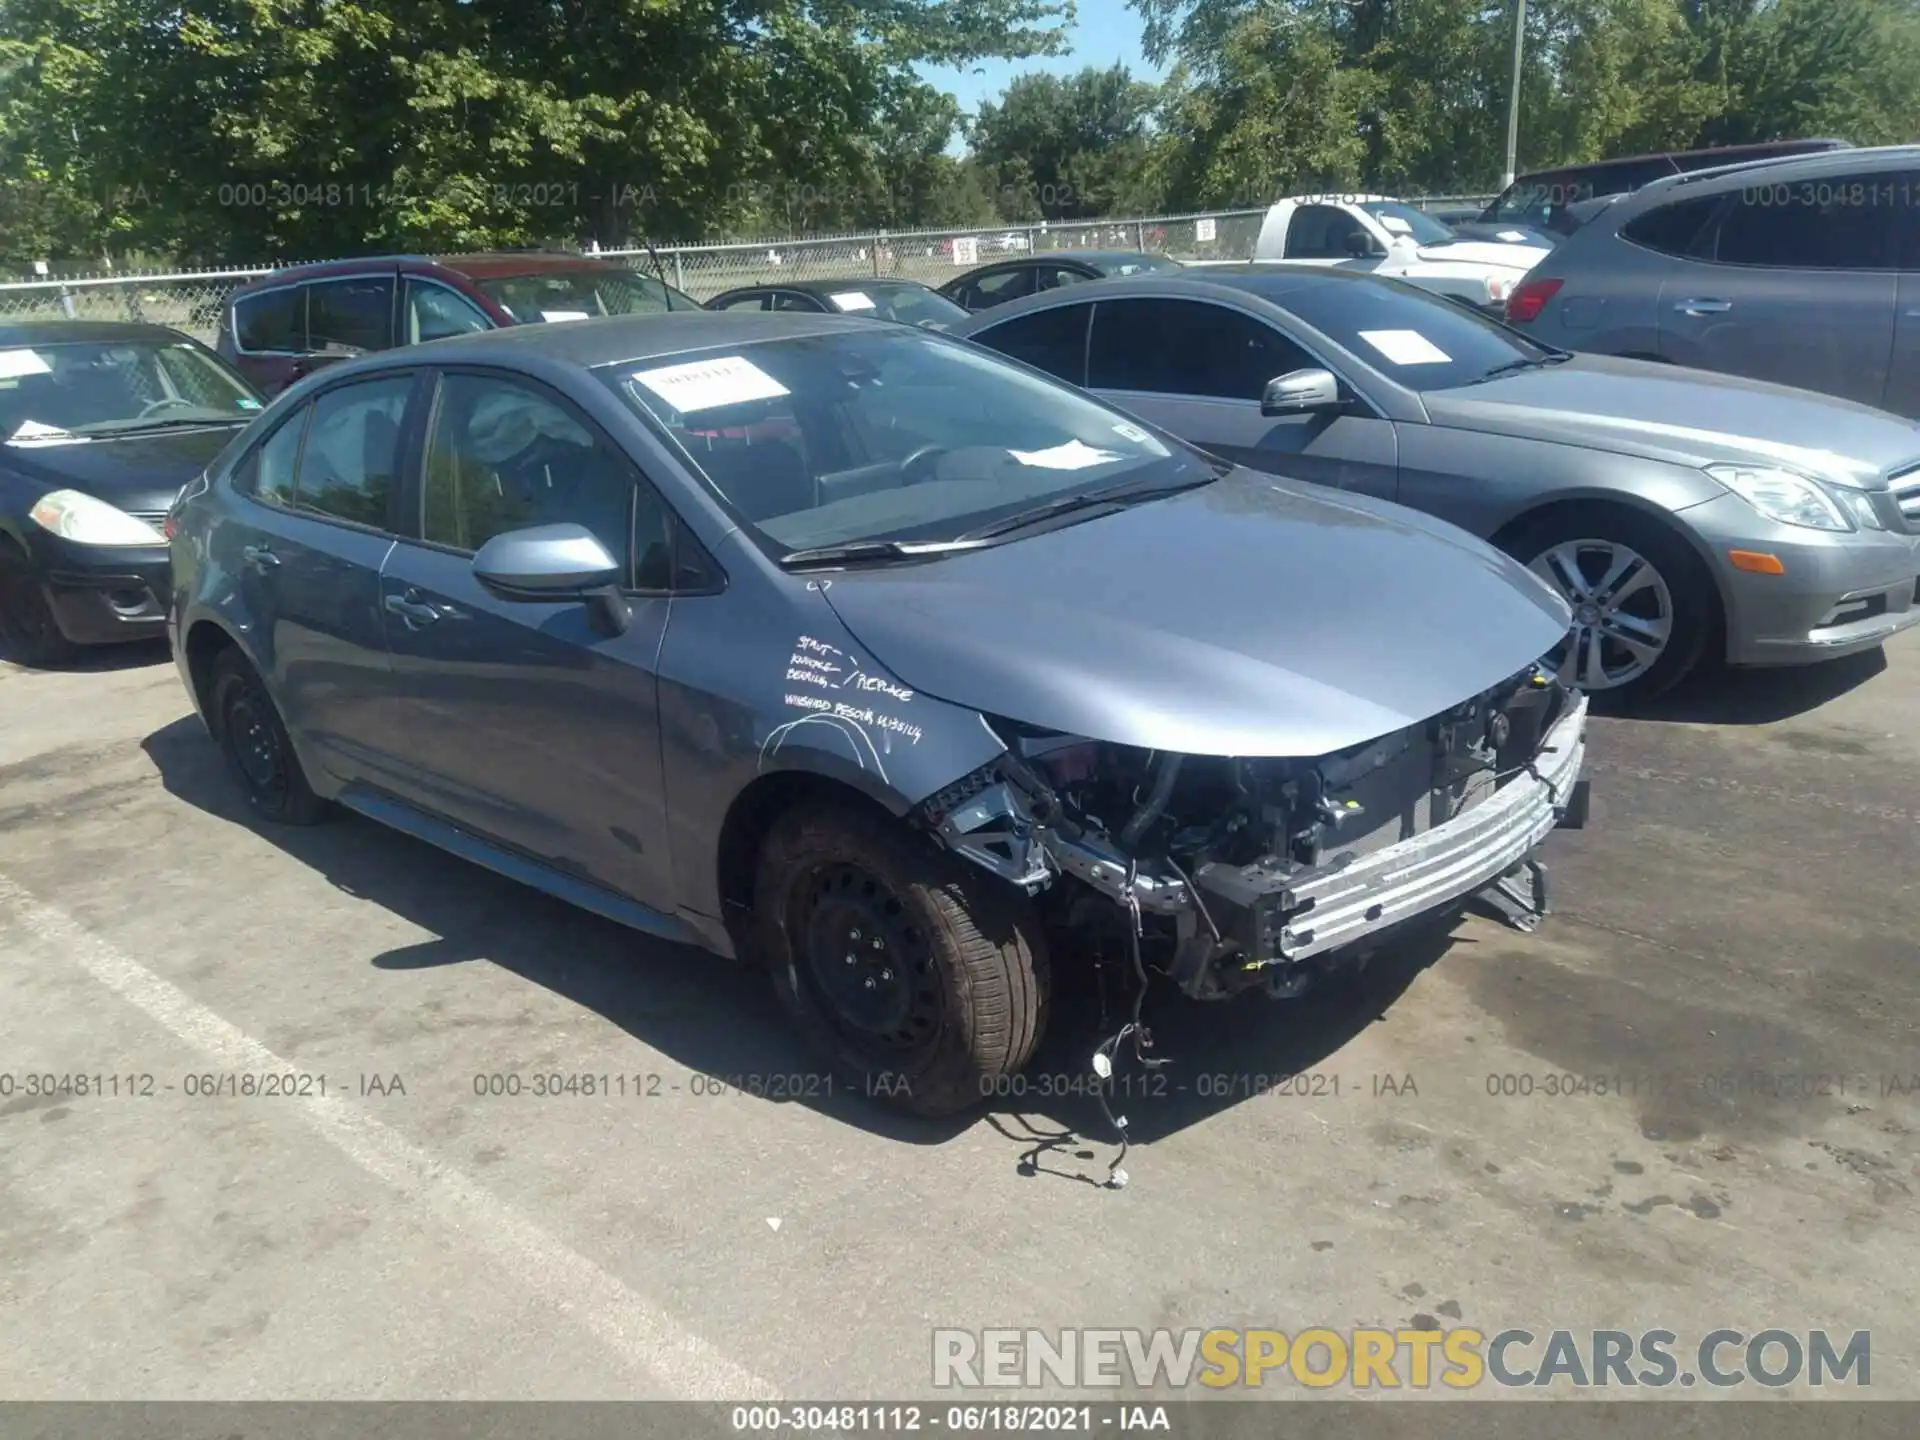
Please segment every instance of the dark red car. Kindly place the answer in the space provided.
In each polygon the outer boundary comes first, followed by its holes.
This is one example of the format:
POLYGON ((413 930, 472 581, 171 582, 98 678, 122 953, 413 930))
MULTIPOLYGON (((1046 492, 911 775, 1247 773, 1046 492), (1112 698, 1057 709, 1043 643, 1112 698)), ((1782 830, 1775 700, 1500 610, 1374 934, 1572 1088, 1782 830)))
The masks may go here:
POLYGON ((268 396, 276 393, 311 371, 339 359, 435 339, 513 325, 657 311, 702 309, 698 301, 654 276, 615 261, 589 255, 550 251, 489 253, 436 257, 388 256, 287 267, 237 288, 222 309, 215 349, 268 396))

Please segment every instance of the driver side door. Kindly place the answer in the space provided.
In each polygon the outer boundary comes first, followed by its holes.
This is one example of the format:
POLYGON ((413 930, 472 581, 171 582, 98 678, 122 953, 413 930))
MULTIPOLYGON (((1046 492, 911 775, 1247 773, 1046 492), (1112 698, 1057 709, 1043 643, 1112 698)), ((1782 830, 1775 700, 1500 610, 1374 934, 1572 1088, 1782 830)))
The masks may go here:
POLYGON ((438 373, 406 499, 403 532, 381 572, 381 602, 395 690, 390 745, 400 767, 392 782, 403 800, 428 814, 571 875, 662 910, 672 909, 657 708, 657 659, 667 624, 674 524, 665 503, 622 450, 558 393, 519 374, 463 367, 438 373), (632 623, 623 634, 605 633, 586 602, 503 600, 484 588, 471 572, 472 555, 497 533, 562 522, 583 525, 625 566, 632 623))
MULTIPOLYGON (((1093 307, 1086 388, 1218 456, 1249 468, 1392 499, 1397 491, 1397 439, 1392 424, 1368 412, 1358 398, 1346 412, 1263 416, 1260 398, 1269 380, 1299 369, 1322 368, 1321 362, 1276 326, 1245 312, 1209 301, 1145 298, 1101 301, 1093 307)), ((993 344, 991 331, 979 339, 993 344)))

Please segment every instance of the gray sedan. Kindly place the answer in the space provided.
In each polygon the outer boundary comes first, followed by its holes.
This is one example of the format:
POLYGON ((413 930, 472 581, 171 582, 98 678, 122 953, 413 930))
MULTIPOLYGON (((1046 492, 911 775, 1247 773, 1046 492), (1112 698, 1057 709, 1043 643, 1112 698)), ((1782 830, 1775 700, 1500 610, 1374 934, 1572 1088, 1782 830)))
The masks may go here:
POLYGON ((1142 985, 1151 971, 1200 1000, 1256 989, 1287 998, 1406 923, 1445 915, 1474 895, 1525 928, 1545 907, 1539 847, 1556 825, 1581 819, 1585 699, 1537 664, 1569 623, 1564 600, 1515 562, 1452 527, 1393 505, 1233 469, 1062 384, 927 330, 835 315, 696 313, 518 327, 342 363, 289 390, 173 508, 171 633, 182 678, 245 795, 263 818, 311 823, 335 802, 644 932, 761 959, 792 1016, 853 1092, 939 1113, 978 1103, 1031 1055, 1046 1015, 1052 938, 1101 947, 1142 985), (1297 592, 1274 604, 1274 565, 1297 578, 1297 592), (1214 562, 1200 582, 1180 572, 1192 554, 1214 562))
MULTIPOLYGON (((1561 589, 1576 617, 1558 656, 1564 677, 1586 689, 1647 697, 1668 688, 1709 654, 1739 665, 1797 663, 1869 649, 1919 619, 1920 430, 1888 414, 1795 389, 1627 359, 1569 355, 1410 285, 1327 270, 1247 266, 1088 283, 977 315, 956 333, 1078 384, 1235 463, 1414 505, 1490 539, 1561 589)), ((1275 563, 1275 603, 1286 604, 1288 567, 1275 563)))

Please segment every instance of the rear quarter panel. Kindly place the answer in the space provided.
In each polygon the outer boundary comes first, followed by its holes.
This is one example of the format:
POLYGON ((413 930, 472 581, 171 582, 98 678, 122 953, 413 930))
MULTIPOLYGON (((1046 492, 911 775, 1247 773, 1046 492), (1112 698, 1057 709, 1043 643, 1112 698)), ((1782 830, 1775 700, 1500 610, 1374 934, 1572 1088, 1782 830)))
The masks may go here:
POLYGON ((1568 238, 1528 274, 1527 279, 1557 278, 1564 282, 1534 323, 1519 328, 1548 344, 1569 350, 1655 358, 1660 356, 1659 305, 1662 284, 1675 265, 1673 259, 1620 238, 1611 222, 1595 221, 1568 238))

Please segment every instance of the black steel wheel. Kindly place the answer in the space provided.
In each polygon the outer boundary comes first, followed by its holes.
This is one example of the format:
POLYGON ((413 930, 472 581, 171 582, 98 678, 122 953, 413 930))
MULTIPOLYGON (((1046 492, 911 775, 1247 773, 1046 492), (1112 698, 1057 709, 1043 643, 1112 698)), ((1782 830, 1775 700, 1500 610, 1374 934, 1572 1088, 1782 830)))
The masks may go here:
POLYGON ((756 936, 783 1004, 802 1032, 845 1083, 871 1098, 923 1115, 946 1115, 970 1108, 995 1093, 996 1083, 1026 1064, 1045 1024, 1047 965, 1043 940, 1024 896, 961 863, 889 818, 854 806, 820 805, 793 810, 776 823, 762 848, 756 887, 756 936))
POLYGON ((255 670, 237 650, 227 650, 216 659, 211 675, 209 717, 229 766, 253 809, 271 822, 295 825, 312 824, 325 817, 327 806, 312 791, 277 709, 255 670))

